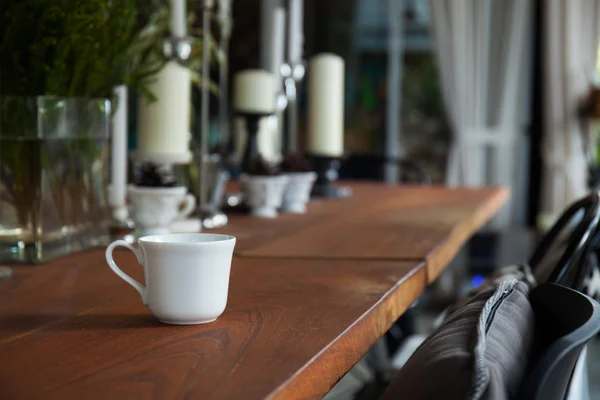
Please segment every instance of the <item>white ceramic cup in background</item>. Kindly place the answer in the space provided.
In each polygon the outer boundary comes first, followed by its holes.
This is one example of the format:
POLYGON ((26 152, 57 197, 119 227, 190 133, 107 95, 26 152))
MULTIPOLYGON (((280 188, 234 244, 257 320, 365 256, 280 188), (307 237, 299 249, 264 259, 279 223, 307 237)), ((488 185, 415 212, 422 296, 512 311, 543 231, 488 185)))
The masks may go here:
POLYGON ((106 250, 106 260, 110 268, 121 278, 131 285, 140 293, 143 303, 148 306, 153 315, 163 323, 180 325, 201 324, 213 321, 222 314, 226 306, 232 257, 236 239, 232 235, 191 233, 187 234, 170 234, 146 236, 139 239, 139 248, 123 240, 118 240, 110 244, 106 250), (133 252, 144 269, 146 286, 141 284, 122 271, 113 260, 113 250, 119 246, 125 247, 133 252))
POLYGON ((302 214, 306 212, 306 206, 309 201, 312 188, 317 178, 317 174, 314 172, 298 172, 287 174, 289 181, 284 191, 283 198, 282 210, 291 213, 302 214))
POLYGON ((282 204, 284 191, 289 179, 286 175, 272 176, 253 176, 244 174, 239 177, 242 184, 242 192, 244 193, 245 201, 250 208, 251 215, 264 218, 274 218, 278 215, 277 210, 282 204))
POLYGON ((187 188, 182 186, 176 187, 145 187, 130 185, 128 188, 128 193, 131 204, 131 216, 136 224, 136 228, 144 235, 169 233, 171 224, 175 221, 181 220, 188 216, 195 210, 196 204, 195 196, 189 194, 187 188))

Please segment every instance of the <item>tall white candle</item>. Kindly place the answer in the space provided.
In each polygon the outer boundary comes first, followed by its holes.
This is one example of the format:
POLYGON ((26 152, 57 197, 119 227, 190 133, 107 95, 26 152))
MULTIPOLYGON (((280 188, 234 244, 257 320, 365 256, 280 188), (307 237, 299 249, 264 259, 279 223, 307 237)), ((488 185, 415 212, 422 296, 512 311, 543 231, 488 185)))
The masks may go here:
POLYGON ((283 7, 276 7, 273 11, 273 29, 271 39, 272 54, 271 63, 269 70, 274 75, 276 82, 276 91, 280 92, 283 86, 283 80, 281 77, 280 72, 281 66, 284 62, 285 42, 285 24, 286 14, 283 7))
POLYGON ((262 70, 245 70, 237 73, 234 77, 234 93, 233 104, 236 111, 259 113, 273 113, 275 110, 275 79, 272 73, 262 70))
POLYGON ((313 57, 310 61, 309 66, 308 89, 308 151, 313 154, 336 157, 343 155, 344 115, 344 62, 342 58, 334 54, 324 53, 313 57))
POLYGON ((157 100, 153 103, 149 103, 141 97, 138 102, 138 150, 141 154, 145 153, 175 155, 189 155, 191 84, 191 75, 190 70, 175 62, 168 62, 165 67, 161 70, 149 86, 150 91, 156 96, 157 100))
POLYGON ((109 200, 110 205, 114 208, 122 207, 126 205, 127 175, 127 117, 128 111, 127 101, 128 103, 127 88, 125 85, 120 85, 114 89, 117 109, 112 118, 112 133, 111 156, 111 196, 109 200))
POLYGON ((300 62, 302 58, 302 50, 304 38, 303 37, 303 0, 289 0, 289 23, 288 46, 288 60, 292 65, 300 62))
POLYGON ((178 37, 182 37, 186 36, 187 32, 186 9, 186 0, 170 0, 170 27, 172 35, 178 37))

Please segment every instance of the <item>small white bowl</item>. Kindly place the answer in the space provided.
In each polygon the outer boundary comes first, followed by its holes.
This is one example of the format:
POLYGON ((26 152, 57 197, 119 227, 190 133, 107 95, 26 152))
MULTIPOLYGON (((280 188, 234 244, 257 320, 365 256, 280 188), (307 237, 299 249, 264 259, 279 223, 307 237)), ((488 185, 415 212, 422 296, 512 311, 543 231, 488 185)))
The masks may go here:
POLYGON ((317 174, 314 172, 299 172, 295 173, 289 173, 285 175, 289 177, 289 181, 284 192, 282 210, 291 213, 302 214, 306 212, 306 205, 309 201, 312 188, 317 178, 317 174))
POLYGON ((251 214, 258 217, 267 218, 274 218, 278 215, 277 210, 282 204, 284 191, 289 180, 287 176, 283 175, 275 176, 260 176, 242 175, 240 178, 244 195, 244 199, 246 203, 251 209, 251 214))

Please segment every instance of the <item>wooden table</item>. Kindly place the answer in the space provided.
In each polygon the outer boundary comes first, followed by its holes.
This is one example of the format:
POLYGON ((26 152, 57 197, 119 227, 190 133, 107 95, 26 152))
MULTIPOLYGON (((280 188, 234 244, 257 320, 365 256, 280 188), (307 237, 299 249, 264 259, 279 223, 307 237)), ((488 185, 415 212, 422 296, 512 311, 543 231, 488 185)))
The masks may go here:
POLYGON ((509 190, 501 188, 461 189, 449 189, 444 187, 402 186, 389 186, 373 183, 352 183, 353 197, 341 199, 316 201, 311 204, 309 213, 305 215, 282 214, 276 219, 259 221, 249 216, 237 216, 224 231, 239 238, 235 254, 246 257, 265 257, 344 260, 397 260, 426 261, 428 280, 432 282, 455 255, 465 241, 496 213, 508 198, 509 190))
MULTIPOLYGON (((197 398, 202 399, 321 398, 367 351, 419 295, 457 249, 484 222, 495 213, 506 197, 505 189, 463 190, 400 188, 357 185, 352 199, 314 203, 306 216, 283 215, 274 221, 252 220, 246 217, 233 217, 228 231, 239 236, 238 251, 233 261, 229 301, 225 313, 213 324, 186 327, 162 325, 154 320, 133 289, 114 276, 105 263, 102 249, 67 256, 38 267, 16 266, 14 277, 0 283, 0 398, 86 398, 197 398), (329 234, 313 228, 316 222, 329 234)), ((137 279, 142 279, 142 272, 131 252, 115 252, 118 264, 137 279)))

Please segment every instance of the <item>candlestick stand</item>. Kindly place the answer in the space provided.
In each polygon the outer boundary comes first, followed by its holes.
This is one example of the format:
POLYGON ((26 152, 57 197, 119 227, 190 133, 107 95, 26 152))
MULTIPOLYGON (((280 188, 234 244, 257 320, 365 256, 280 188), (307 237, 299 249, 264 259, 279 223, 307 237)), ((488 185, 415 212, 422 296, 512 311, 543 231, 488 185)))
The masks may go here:
POLYGON ((227 225, 228 219, 227 215, 221 210, 221 205, 223 200, 225 185, 229 179, 229 175, 223 168, 222 161, 218 155, 213 154, 204 159, 203 163, 205 164, 207 178, 208 194, 207 202, 202 209, 196 210, 201 222, 203 228, 210 229, 223 227, 227 225))
POLYGON ((218 112, 219 116, 219 121, 220 139, 221 143, 227 143, 230 138, 230 117, 228 105, 229 100, 228 91, 229 82, 228 77, 229 73, 228 68, 229 67, 228 54, 229 43, 231 35, 231 0, 218 0, 219 9, 217 16, 221 30, 220 39, 220 48, 225 57, 219 61, 219 108, 218 112))
POLYGON ((171 36, 166 39, 163 44, 163 55, 166 59, 171 61, 175 61, 182 65, 186 66, 190 58, 192 50, 192 42, 193 38, 189 37, 183 37, 171 36))
POLYGON ((202 37, 204 45, 202 49, 202 76, 201 99, 201 113, 200 117, 201 123, 199 173, 200 171, 199 200, 199 204, 196 214, 200 219, 203 228, 210 229, 224 226, 227 222, 227 217, 209 198, 209 173, 208 169, 209 147, 209 89, 210 67, 210 53, 208 43, 210 43, 210 21, 211 11, 213 7, 213 0, 205 0, 202 13, 203 18, 202 29, 202 37))
POLYGON ((245 119, 246 123, 246 133, 247 131, 246 145, 241 164, 241 172, 248 172, 253 158, 259 155, 257 138, 259 127, 259 123, 262 118, 273 115, 273 113, 247 112, 242 111, 237 111, 236 115, 245 119))
POLYGON ((284 64, 281 69, 284 80, 285 89, 287 100, 287 118, 286 141, 285 146, 289 152, 297 152, 297 146, 298 114, 297 91, 300 81, 304 78, 305 72, 305 68, 303 62, 301 61, 295 64, 284 64))
MULTIPOLYGON (((278 145, 277 152, 281 152, 287 146, 286 144, 284 123, 285 119, 285 112, 288 106, 288 95, 286 87, 280 86, 276 94, 275 101, 276 112, 275 117, 277 129, 276 133, 278 139, 278 145)), ((276 79, 281 79, 285 82, 285 77, 290 75, 289 64, 283 63, 279 69, 279 75, 276 75, 276 79)))
POLYGON ((310 155, 314 170, 317 174, 317 179, 313 187, 311 194, 312 197, 333 198, 340 198, 349 197, 351 194, 351 190, 346 187, 339 187, 335 184, 338 178, 338 171, 340 167, 340 159, 336 157, 317 155, 310 155))
POLYGON ((134 230, 135 226, 134 222, 129 216, 129 211, 126 205, 113 207, 113 214, 109 229, 111 237, 120 237, 130 233, 134 230))
POLYGON ((128 163, 127 148, 127 138, 128 132, 127 128, 128 108, 128 90, 125 84, 115 88, 114 93, 117 99, 118 105, 118 109, 112 118, 112 128, 113 126, 111 145, 111 185, 109 188, 109 204, 112 209, 112 217, 109 228, 111 233, 116 232, 131 231, 133 227, 133 222, 129 217, 129 213, 126 200, 128 163))
MULTIPOLYGON (((199 212, 202 214, 209 211, 204 209, 208 204, 208 174, 206 162, 208 155, 209 121, 209 93, 208 89, 209 85, 210 69, 210 53, 208 44, 210 39, 209 35, 210 29, 210 14, 212 7, 212 1, 205 1, 202 13, 203 17, 202 30, 203 45, 202 52, 202 76, 201 99, 201 146, 200 169, 199 212)), ((201 220, 204 219, 201 215, 201 220)))

